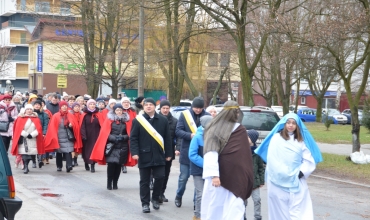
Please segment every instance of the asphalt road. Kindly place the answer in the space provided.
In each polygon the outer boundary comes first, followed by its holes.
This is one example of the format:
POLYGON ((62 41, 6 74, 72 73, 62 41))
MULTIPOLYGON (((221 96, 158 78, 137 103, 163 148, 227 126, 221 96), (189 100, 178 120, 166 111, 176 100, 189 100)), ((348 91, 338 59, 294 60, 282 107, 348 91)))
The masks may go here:
MULTIPOLYGON (((141 204, 139 194, 139 175, 137 167, 128 168, 128 174, 121 174, 118 185, 119 189, 110 191, 106 190, 106 166, 97 166, 96 173, 86 172, 79 157, 80 166, 76 167, 71 173, 66 173, 64 167, 62 172, 56 172, 55 159, 51 160, 51 164, 47 165, 41 169, 32 167, 28 175, 24 174, 21 169, 15 169, 12 163, 17 194, 23 201, 23 206, 16 216, 16 219, 45 219, 49 220, 60 219, 154 219, 179 219, 193 219, 193 183, 191 176, 183 199, 183 207, 177 208, 174 204, 174 200, 179 172, 178 160, 174 160, 168 187, 165 194, 170 201, 162 205, 160 210, 156 211, 151 206, 151 214, 145 214, 141 213, 141 204)), ((370 188, 328 180, 311 176, 308 181, 314 208, 315 219, 348 219, 352 220, 370 218, 369 204, 370 200, 370 188)), ((261 191, 263 219, 267 219, 266 187, 262 187, 261 191)), ((253 203, 250 198, 247 210, 247 219, 253 219, 253 203)))

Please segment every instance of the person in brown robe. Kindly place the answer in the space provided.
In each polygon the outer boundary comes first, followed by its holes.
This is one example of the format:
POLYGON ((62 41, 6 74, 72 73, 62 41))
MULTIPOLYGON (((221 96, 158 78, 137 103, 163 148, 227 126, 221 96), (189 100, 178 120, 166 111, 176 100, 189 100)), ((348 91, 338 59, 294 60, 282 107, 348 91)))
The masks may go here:
POLYGON ((215 220, 220 219, 231 219, 240 220, 244 219, 244 213, 245 209, 244 202, 251 194, 253 186, 253 163, 252 156, 249 144, 249 138, 247 133, 245 127, 238 123, 242 117, 238 104, 234 101, 229 101, 224 104, 224 108, 206 127, 204 133, 204 152, 203 177, 205 180, 202 199, 201 210, 201 219, 210 219, 215 220))

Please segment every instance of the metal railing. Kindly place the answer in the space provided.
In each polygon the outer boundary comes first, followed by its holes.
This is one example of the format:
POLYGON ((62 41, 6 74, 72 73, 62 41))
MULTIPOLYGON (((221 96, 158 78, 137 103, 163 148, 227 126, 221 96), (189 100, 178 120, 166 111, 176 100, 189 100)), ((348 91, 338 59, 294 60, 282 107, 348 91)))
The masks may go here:
POLYGON ((11 46, 13 44, 28 44, 27 42, 31 39, 28 37, 12 37, 10 38, 10 42, 11 46))
POLYGON ((36 25, 36 22, 31 22, 15 21, 7 21, 2 23, 2 28, 9 27, 18 27, 23 28, 25 25, 34 26, 36 25))
MULTIPOLYGON (((19 11, 24 11, 38 13, 50 13, 55 14, 68 15, 72 14, 72 12, 70 8, 64 7, 54 7, 49 4, 28 4, 24 5, 18 4, 17 3, 16 8, 19 11)), ((45 3, 47 3, 46 1, 45 3)))
POLYGON ((28 61, 28 55, 16 55, 18 54, 14 55, 14 57, 12 57, 8 60, 15 61, 28 61))

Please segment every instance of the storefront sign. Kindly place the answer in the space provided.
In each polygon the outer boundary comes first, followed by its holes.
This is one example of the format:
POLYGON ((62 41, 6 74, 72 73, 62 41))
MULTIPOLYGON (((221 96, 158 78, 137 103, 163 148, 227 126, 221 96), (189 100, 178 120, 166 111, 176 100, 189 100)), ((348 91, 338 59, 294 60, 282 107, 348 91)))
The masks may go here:
POLYGON ((37 49, 37 70, 38 72, 42 72, 43 70, 42 71, 43 67, 43 48, 42 44, 38 44, 37 49))
POLYGON ((58 75, 57 80, 57 88, 67 88, 67 75, 58 75))

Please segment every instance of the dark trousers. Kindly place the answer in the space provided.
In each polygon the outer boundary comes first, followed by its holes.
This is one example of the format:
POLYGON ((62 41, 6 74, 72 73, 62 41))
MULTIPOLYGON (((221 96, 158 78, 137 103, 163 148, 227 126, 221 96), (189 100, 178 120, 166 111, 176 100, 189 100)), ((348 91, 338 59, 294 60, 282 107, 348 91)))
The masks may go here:
POLYGON ((72 157, 71 153, 56 153, 56 163, 57 167, 58 167, 62 168, 63 166, 63 156, 66 160, 66 167, 72 167, 72 157))
POLYGON ((164 194, 164 192, 165 192, 169 177, 169 176, 171 169, 172 164, 172 160, 168 161, 166 161, 165 170, 165 175, 164 179, 161 193, 164 194))
POLYGON ((118 181, 121 171, 121 164, 111 163, 107 163, 107 176, 108 182, 112 182, 116 184, 118 181))
POLYGON ((7 137, 9 136, 1 136, 3 141, 6 152, 8 152, 9 146, 10 146, 10 142, 12 137, 11 136, 7 137))
POLYGON ((156 201, 158 201, 163 185, 163 183, 165 175, 165 166, 151 166, 153 167, 139 168, 140 174, 140 194, 142 205, 149 205, 150 201, 150 190, 149 185, 151 173, 153 174, 154 182, 152 195, 152 199, 156 201))

